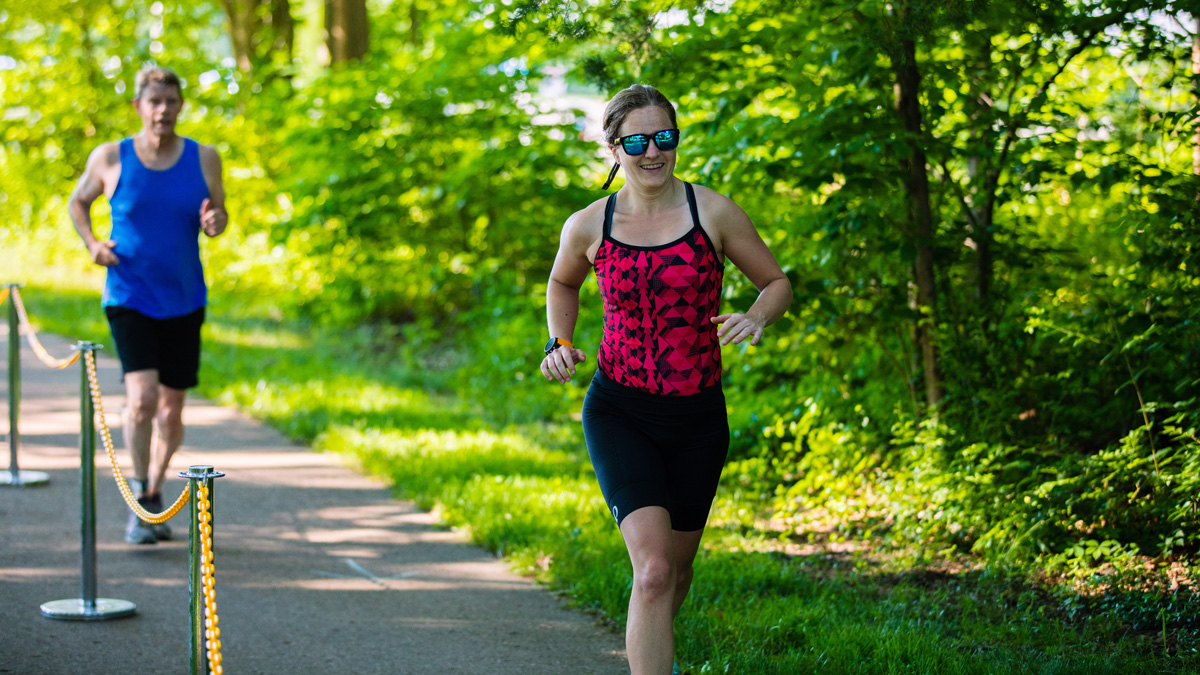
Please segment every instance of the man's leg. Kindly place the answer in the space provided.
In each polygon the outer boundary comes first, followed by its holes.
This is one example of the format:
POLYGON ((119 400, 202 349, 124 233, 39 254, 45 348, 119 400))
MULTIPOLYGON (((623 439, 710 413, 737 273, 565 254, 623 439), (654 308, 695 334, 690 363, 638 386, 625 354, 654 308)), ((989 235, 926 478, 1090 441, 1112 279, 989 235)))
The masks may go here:
POLYGON ((154 421, 154 437, 149 476, 150 480, 147 492, 154 495, 160 494, 164 482, 171 458, 181 445, 184 435, 184 429, 182 421, 182 413, 186 396, 186 390, 175 389, 164 385, 158 385, 158 406, 154 421))
MULTIPOLYGON (((144 507, 154 513, 162 513, 165 509, 162 491, 171 457, 179 447, 183 438, 182 412, 186 391, 159 384, 158 406, 153 421, 152 441, 149 456, 149 474, 144 496, 144 507)), ((151 530, 158 541, 170 539, 172 534, 169 526, 165 523, 148 524, 151 530)))
MULTIPOLYGON (((155 419, 159 406, 159 394, 158 371, 151 369, 125 373, 126 403, 123 415, 123 432, 126 448, 130 452, 134 467, 133 489, 140 502, 146 498, 149 488, 151 449, 155 419)), ((157 538, 147 523, 132 513, 126 529, 126 542, 140 544, 156 543, 157 538)))
POLYGON ((126 447, 133 460, 135 478, 145 484, 149 477, 150 459, 154 423, 159 405, 159 393, 158 370, 141 370, 124 374, 126 389, 126 402, 123 414, 123 433, 126 447))
MULTIPOLYGON (((159 321, 156 326, 162 356, 159 360, 158 403, 153 422, 153 442, 151 448, 147 490, 150 503, 156 513, 164 511, 162 491, 171 459, 180 446, 184 436, 182 415, 187 389, 197 385, 200 354, 200 332, 204 317, 204 310, 200 309, 189 314, 159 321)), ((166 523, 151 525, 159 540, 170 539, 171 531, 166 523)))

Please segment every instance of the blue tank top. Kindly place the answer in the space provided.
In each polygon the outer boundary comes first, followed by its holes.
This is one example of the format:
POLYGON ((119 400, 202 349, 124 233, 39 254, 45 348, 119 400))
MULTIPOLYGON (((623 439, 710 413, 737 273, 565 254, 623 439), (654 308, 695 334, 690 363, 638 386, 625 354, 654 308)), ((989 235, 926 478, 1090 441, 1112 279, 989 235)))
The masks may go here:
POLYGON ((121 170, 118 183, 110 200, 114 249, 120 264, 108 267, 102 305, 128 307, 157 319, 186 315, 205 306, 207 295, 199 254, 200 206, 210 195, 200 167, 198 142, 185 138, 183 154, 172 168, 159 171, 146 168, 137 157, 131 138, 120 141, 121 170))

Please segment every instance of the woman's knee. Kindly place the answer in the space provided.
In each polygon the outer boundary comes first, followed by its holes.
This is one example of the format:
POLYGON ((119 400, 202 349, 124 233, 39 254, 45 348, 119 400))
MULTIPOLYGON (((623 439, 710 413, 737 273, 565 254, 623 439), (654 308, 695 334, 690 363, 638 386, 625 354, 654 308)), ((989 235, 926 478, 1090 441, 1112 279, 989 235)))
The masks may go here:
POLYGON ((660 557, 656 556, 645 561, 635 570, 634 583, 640 594, 650 598, 673 595, 677 583, 677 576, 675 566, 667 556, 660 557))

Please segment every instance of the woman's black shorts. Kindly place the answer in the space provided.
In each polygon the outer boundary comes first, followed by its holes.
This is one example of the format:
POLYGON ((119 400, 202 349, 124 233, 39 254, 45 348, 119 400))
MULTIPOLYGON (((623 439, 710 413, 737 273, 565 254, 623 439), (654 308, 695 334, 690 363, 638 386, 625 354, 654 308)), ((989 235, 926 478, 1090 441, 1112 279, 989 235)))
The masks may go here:
POLYGON ((197 386, 200 360, 201 327, 205 319, 205 309, 201 308, 189 314, 163 319, 155 319, 133 309, 117 306, 106 306, 105 310, 123 373, 147 370, 157 370, 159 383, 170 388, 181 390, 197 386))
POLYGON ((669 511, 674 531, 691 531, 704 529, 730 443, 724 395, 719 385, 690 396, 657 395, 617 383, 597 370, 583 404, 582 422, 589 453, 604 497, 618 525, 630 513, 642 507, 659 506, 669 511))

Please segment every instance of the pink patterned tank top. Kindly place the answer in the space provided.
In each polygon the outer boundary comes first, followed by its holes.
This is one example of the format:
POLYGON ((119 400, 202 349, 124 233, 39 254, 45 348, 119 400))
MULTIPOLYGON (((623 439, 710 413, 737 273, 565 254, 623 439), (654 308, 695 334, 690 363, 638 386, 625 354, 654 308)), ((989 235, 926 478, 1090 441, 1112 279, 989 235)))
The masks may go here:
POLYGON ((708 320, 718 314, 724 266, 700 223, 692 185, 684 183, 694 226, 680 239, 660 246, 644 247, 620 243, 610 236, 616 195, 610 197, 606 208, 602 242, 595 256, 594 267, 605 305, 603 334, 598 363, 603 373, 617 383, 661 395, 690 395, 720 383, 721 363, 717 326, 708 320))

